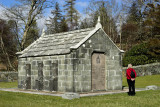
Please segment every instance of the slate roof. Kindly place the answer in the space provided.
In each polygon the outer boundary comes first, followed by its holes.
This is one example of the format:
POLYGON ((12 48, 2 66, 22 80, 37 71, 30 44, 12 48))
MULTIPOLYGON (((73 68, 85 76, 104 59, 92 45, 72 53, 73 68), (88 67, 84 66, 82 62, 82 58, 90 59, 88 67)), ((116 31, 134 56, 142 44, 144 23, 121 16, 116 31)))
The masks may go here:
POLYGON ((88 35, 89 35, 89 33, 95 28, 86 28, 88 29, 77 30, 64 33, 60 33, 48 35, 42 34, 42 36, 28 47, 23 51, 18 53, 23 55, 19 56, 21 57, 38 56, 54 55, 61 54, 65 54, 70 52, 70 48, 76 45, 88 35))

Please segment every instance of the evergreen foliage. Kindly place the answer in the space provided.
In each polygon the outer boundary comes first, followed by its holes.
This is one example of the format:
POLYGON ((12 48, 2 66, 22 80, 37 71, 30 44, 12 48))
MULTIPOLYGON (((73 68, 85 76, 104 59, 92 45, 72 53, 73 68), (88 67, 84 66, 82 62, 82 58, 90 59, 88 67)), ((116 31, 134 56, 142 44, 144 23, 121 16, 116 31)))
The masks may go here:
POLYGON ((61 26, 60 24, 61 29, 60 27, 60 32, 67 32, 69 30, 65 17, 63 17, 61 21, 61 26))
POLYGON ((143 40, 142 35, 143 31, 142 33, 142 18, 141 11, 139 5, 140 5, 139 2, 134 2, 131 6, 129 10, 129 13, 125 23, 122 26, 122 43, 125 43, 126 47, 125 47, 126 49, 124 50, 127 50, 136 44, 142 41, 143 40))
POLYGON ((110 21, 111 17, 109 17, 107 11, 108 13, 107 9, 108 8, 104 6, 106 5, 105 2, 102 2, 100 5, 98 10, 94 13, 93 20, 93 25, 95 26, 97 24, 97 20, 100 15, 101 21, 101 23, 103 27, 105 32, 109 35, 110 34, 109 30, 110 32, 109 26, 110 28, 109 24, 110 26, 111 19, 110 21))
POLYGON ((160 62, 160 40, 155 38, 156 39, 151 39, 146 43, 142 43, 135 46, 125 53, 124 57, 123 58, 123 66, 127 66, 129 64, 133 64, 134 66, 138 65, 142 65, 151 63, 156 62, 160 62))
POLYGON ((66 13, 65 18, 66 16, 66 20, 69 26, 69 30, 79 29, 78 28, 79 24, 78 23, 79 18, 79 14, 75 7, 74 8, 75 4, 75 1, 77 0, 65 0, 66 4, 64 5, 66 13))
POLYGON ((60 9, 59 4, 57 1, 54 7, 54 10, 51 11, 52 17, 51 16, 49 20, 47 20, 47 33, 51 34, 58 33, 62 31, 61 27, 63 26, 62 23, 62 19, 64 24, 64 20, 63 17, 61 13, 62 11, 60 9))
POLYGON ((135 0, 130 9, 128 17, 125 24, 123 25, 122 34, 122 42, 126 44, 127 47, 126 50, 130 49, 131 50, 127 51, 123 59, 123 65, 126 66, 127 66, 127 64, 131 63, 134 65, 141 65, 155 62, 160 61, 160 37, 159 39, 160 31, 160 17, 159 19, 160 13, 160 1, 158 0, 151 0, 150 2, 144 1, 143 2, 143 6, 141 8, 139 12, 138 12, 140 4, 139 3, 141 2, 136 2, 139 0, 135 0), (144 43, 139 43, 143 41, 144 43), (135 44, 139 44, 135 46, 134 47, 135 44), (142 9, 143 7, 143 10, 141 10, 142 9))
POLYGON ((151 0, 152 2, 147 3, 146 7, 145 8, 144 13, 145 21, 144 19, 145 31, 146 31, 145 36, 146 34, 148 38, 153 38, 157 35, 160 35, 160 0, 151 0))

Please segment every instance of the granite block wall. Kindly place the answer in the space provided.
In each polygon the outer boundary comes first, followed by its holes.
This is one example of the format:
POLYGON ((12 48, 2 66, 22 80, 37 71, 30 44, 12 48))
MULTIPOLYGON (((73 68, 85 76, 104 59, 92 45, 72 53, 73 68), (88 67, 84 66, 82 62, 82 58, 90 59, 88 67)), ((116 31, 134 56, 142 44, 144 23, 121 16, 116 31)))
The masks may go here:
POLYGON ((104 52, 106 57, 106 68, 105 72, 106 78, 106 90, 109 90, 122 89, 122 69, 121 58, 121 54, 117 48, 109 39, 104 33, 104 32, 100 30, 97 32, 83 44, 76 50, 75 49, 76 56, 75 63, 74 65, 76 69, 77 67, 77 71, 74 72, 74 79, 75 91, 78 92, 85 92, 90 91, 92 90, 91 81, 91 75, 92 71, 91 58, 93 53, 96 52, 104 52))
POLYGON ((18 69, 19 73, 18 87, 20 88, 24 88, 24 83, 26 79, 27 75, 26 68, 26 64, 31 64, 31 89, 36 89, 36 80, 40 79, 39 78, 38 73, 39 69, 38 67, 38 63, 43 63, 43 68, 42 66, 43 74, 43 90, 66 91, 73 91, 73 72, 72 74, 73 70, 72 58, 69 56, 73 55, 71 54, 67 55, 51 56, 34 57, 24 58, 20 58, 19 61, 19 65, 18 69), (50 84, 51 86, 51 82, 57 82, 57 87, 53 86, 52 85, 53 89, 51 89, 50 84), (56 64, 57 67, 53 66, 56 64), (57 70, 57 74, 55 74, 56 72, 57 70), (54 90, 55 89, 57 90, 54 90))
POLYGON ((18 83, 18 87, 26 89, 26 81, 27 77, 31 77, 31 89, 37 89, 54 91, 67 92, 87 92, 92 90, 91 82, 92 66, 91 62, 92 54, 95 52, 103 52, 105 55, 106 64, 105 67, 105 74, 106 78, 105 83, 105 89, 108 90, 114 90, 118 89, 118 90, 122 89, 122 81, 121 54, 119 50, 118 49, 102 30, 99 30, 90 38, 77 49, 73 50, 72 49, 70 53, 64 55, 44 56, 35 57, 19 58, 18 77, 19 75, 18 83), (31 75, 28 75, 26 71, 26 64, 30 64, 31 66, 31 75), (39 73, 39 72, 43 72, 42 76, 42 79, 39 73), (44 66, 39 67, 39 63, 40 63, 44 66), (40 84, 44 87, 38 87, 41 85, 37 85, 40 84))
POLYGON ((4 71, 6 72, 0 72, 0 82, 4 81, 9 82, 13 81, 18 80, 18 72, 8 72, 4 71))
MULTIPOLYGON (((136 66, 133 66, 133 70, 134 68, 137 74, 137 76, 141 76, 150 75, 155 75, 160 74, 160 63, 154 63, 150 64, 136 66)), ((123 71, 126 72, 127 67, 123 67, 123 71)))

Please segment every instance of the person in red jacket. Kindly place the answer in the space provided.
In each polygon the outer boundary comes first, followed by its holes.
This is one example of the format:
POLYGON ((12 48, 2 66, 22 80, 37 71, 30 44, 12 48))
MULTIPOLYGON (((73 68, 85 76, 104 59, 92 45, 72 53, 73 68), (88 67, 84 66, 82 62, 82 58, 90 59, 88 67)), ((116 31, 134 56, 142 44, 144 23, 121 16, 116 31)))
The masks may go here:
POLYGON ((128 95, 130 96, 134 96, 135 94, 135 83, 136 73, 134 69, 132 68, 132 64, 128 64, 128 69, 126 71, 127 82, 129 87, 129 90, 128 95), (135 75, 135 77, 131 77, 131 71, 133 71, 135 75))

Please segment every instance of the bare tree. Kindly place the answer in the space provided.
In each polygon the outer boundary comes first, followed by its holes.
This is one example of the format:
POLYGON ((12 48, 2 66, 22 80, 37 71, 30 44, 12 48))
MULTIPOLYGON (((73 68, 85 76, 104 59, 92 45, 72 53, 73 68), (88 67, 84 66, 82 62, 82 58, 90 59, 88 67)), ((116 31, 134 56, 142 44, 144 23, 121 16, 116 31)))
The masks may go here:
POLYGON ((105 32, 111 37, 114 42, 116 41, 117 35, 117 28, 116 24, 117 22, 117 18, 120 12, 119 7, 120 7, 118 3, 117 4, 116 0, 100 0, 98 1, 92 0, 89 5, 86 9, 85 11, 88 15, 90 19, 91 21, 92 19, 91 25, 94 26, 95 26, 98 16, 102 17, 101 18, 101 23, 105 32))
POLYGON ((17 27, 21 27, 20 31, 22 31, 22 35, 20 36, 17 35, 20 33, 16 32, 17 36, 17 38, 21 37, 20 40, 21 44, 20 45, 22 51, 24 49, 24 45, 26 41, 27 37, 27 33, 28 33, 31 27, 34 22, 35 21, 39 18, 40 18, 44 9, 48 7, 50 2, 46 0, 16 0, 19 1, 19 4, 17 4, 10 8, 6 8, 5 6, 6 11, 7 9, 6 15, 8 18, 16 21, 17 27))

